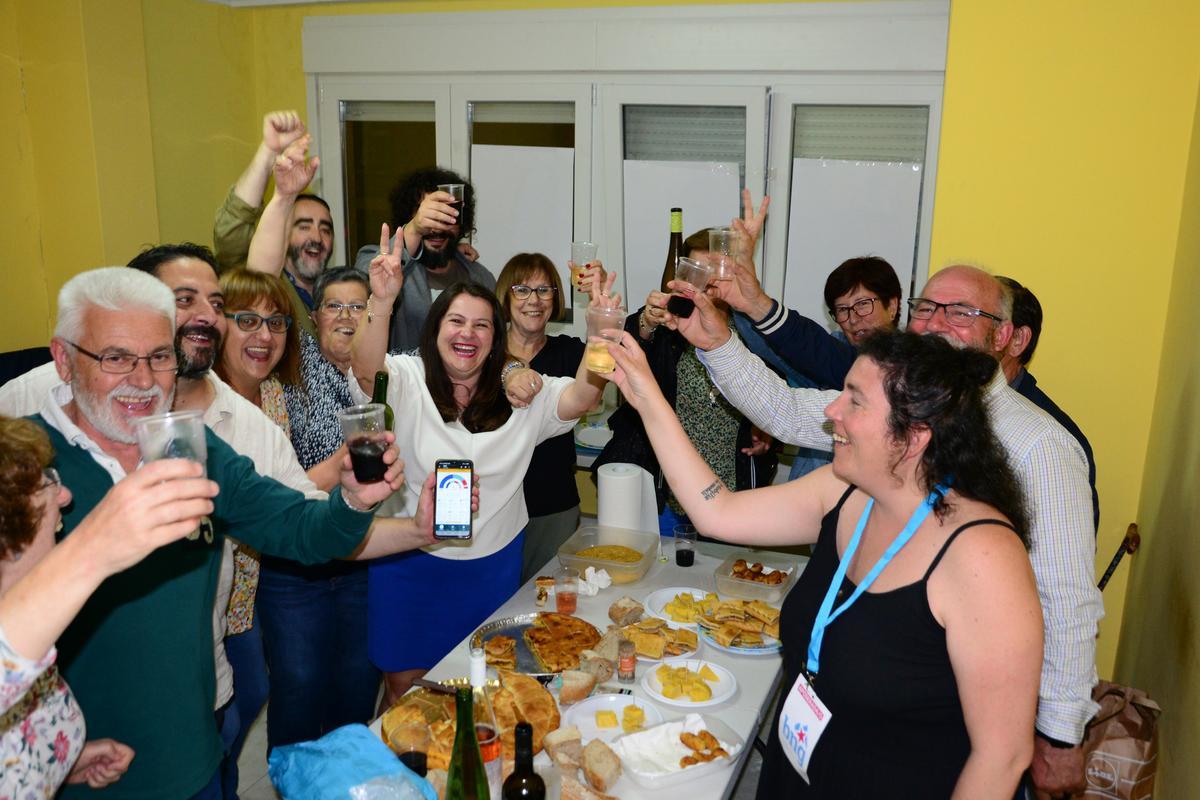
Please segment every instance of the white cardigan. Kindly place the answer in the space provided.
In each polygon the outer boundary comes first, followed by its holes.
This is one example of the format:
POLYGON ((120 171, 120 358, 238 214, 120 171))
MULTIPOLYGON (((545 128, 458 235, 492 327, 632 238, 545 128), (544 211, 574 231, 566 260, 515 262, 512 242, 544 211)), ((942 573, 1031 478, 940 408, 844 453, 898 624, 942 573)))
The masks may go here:
MULTIPOLYGON (((449 540, 424 548, 427 553, 443 558, 465 560, 485 557, 501 550, 523 529, 529 519, 523 492, 523 480, 536 444, 573 428, 576 420, 560 420, 557 411, 560 396, 575 378, 542 376, 543 387, 528 408, 514 410, 503 426, 490 432, 471 433, 459 422, 444 423, 426 387, 423 363, 418 356, 390 355, 384 360, 389 376, 388 401, 395 415, 394 435, 405 465, 405 486, 388 501, 379 513, 394 516, 412 516, 416 510, 421 487, 438 459, 471 459, 480 487, 479 511, 474 515, 472 539, 466 542, 449 540)), ((367 403, 371 399, 359 386, 352 373, 347 377, 354 402, 367 403)))

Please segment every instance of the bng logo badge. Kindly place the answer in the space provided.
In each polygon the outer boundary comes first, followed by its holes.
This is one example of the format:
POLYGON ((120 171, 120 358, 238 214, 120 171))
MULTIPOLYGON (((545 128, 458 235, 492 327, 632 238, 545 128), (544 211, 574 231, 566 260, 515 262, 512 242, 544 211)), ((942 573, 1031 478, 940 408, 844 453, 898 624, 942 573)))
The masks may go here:
POLYGON ((784 733, 786 746, 795 754, 797 762, 803 763, 808 747, 808 725, 802 722, 793 724, 785 713, 781 727, 784 733))

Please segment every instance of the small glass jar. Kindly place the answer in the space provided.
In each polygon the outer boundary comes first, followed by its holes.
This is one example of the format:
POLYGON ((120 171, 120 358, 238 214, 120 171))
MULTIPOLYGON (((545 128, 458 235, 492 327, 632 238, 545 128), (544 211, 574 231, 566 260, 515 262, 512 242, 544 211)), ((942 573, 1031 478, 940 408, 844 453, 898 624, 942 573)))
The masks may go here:
POLYGON ((618 653, 618 680, 622 683, 633 683, 635 678, 636 654, 636 648, 634 643, 628 639, 622 639, 619 644, 618 653))

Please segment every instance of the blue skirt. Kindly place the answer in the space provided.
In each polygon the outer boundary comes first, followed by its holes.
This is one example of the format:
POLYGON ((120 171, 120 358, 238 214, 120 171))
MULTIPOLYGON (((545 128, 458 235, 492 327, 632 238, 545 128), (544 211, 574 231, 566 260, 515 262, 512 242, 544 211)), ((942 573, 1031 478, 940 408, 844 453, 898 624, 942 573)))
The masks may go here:
POLYGON ((370 562, 368 592, 368 655, 373 664, 382 671, 391 672, 431 668, 507 601, 520 586, 524 535, 524 531, 500 551, 481 559, 459 560, 440 558, 418 550, 398 554, 370 562))

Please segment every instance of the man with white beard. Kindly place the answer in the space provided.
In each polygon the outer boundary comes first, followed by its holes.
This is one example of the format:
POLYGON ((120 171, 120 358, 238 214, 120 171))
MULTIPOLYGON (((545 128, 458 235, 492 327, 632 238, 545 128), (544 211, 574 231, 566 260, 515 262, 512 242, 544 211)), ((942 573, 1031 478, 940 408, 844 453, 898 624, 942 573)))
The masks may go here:
MULTIPOLYGON (((992 425, 1023 485, 1031 517, 1031 557, 1044 613, 1045 645, 1031 776, 1035 788, 1055 795, 1083 785, 1082 741, 1084 726, 1098 708, 1090 696, 1096 682, 1095 635, 1104 608, 1094 582, 1094 533, 1087 461, 1080 445, 1058 423, 1008 386, 1000 368, 984 391, 992 425)), ((764 431, 785 442, 812 448, 854 447, 856 442, 829 436, 823 411, 839 392, 791 388, 731 335, 727 321, 706 295, 696 296, 696 311, 690 318, 671 318, 671 323, 697 348, 697 355, 724 396, 764 431)), ((953 343, 985 351, 999 360, 1012 334, 1011 307, 1005 308, 1007 295, 992 275, 973 267, 959 265, 941 270, 928 281, 921 297, 911 298, 909 331, 939 334, 953 343)))

